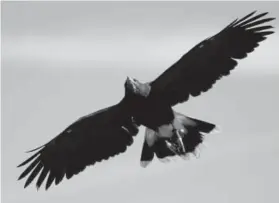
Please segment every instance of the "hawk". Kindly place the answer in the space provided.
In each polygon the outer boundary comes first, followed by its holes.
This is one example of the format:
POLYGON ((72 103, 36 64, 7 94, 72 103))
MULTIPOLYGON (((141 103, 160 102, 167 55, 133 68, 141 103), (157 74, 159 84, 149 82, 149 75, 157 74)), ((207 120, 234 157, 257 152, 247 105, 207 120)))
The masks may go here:
POLYGON ((82 171, 88 166, 108 159, 125 151, 133 142, 133 138, 138 134, 140 125, 146 127, 145 137, 140 160, 143 167, 147 166, 153 159, 155 155, 160 159, 170 156, 184 156, 188 153, 194 152, 197 146, 202 142, 204 134, 210 133, 216 128, 215 124, 186 116, 173 110, 173 106, 187 101, 190 96, 195 97, 208 90, 221 78, 228 75, 238 64, 237 59, 243 59, 257 47, 266 37, 274 32, 270 30, 272 26, 263 24, 271 21, 276 18, 262 18, 269 13, 263 13, 255 15, 255 11, 240 19, 236 19, 215 35, 202 41, 195 46, 152 82, 143 83, 133 78, 128 77, 124 83, 125 95, 119 103, 82 117, 70 125, 62 132, 46 144, 28 152, 35 152, 32 156, 18 166, 28 165, 18 179, 26 177, 25 188, 37 177, 36 186, 40 188, 44 180, 46 180, 45 188, 48 189, 53 183, 58 184, 65 178, 69 179, 82 171))

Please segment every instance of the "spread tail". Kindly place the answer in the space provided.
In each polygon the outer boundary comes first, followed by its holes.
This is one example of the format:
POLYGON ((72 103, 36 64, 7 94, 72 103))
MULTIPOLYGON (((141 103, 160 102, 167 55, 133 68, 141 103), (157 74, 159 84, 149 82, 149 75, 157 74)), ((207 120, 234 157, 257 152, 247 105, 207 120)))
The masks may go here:
POLYGON ((187 130, 187 134, 184 136, 183 141, 186 151, 186 153, 193 153, 197 147, 197 146, 203 142, 204 135, 207 134, 212 133, 215 129, 215 131, 219 131, 216 129, 218 129, 216 125, 208 122, 189 117, 186 116, 182 114, 175 112, 175 118, 178 122, 182 124, 185 129, 187 130))
MULTIPOLYGON (((186 133, 182 139, 185 148, 186 156, 190 153, 195 153, 197 146, 203 142, 203 138, 205 134, 211 133, 217 129, 216 125, 208 122, 189 117, 179 113, 175 112, 174 111, 175 117, 173 124, 174 128, 178 131, 182 126, 186 133)), ((151 163, 154 157, 154 154, 161 160, 167 159, 165 158, 171 157, 176 155, 167 145, 166 139, 161 138, 158 134, 159 133, 147 128, 145 135, 145 139, 143 145, 141 157, 141 166, 146 167, 150 163, 151 163)))

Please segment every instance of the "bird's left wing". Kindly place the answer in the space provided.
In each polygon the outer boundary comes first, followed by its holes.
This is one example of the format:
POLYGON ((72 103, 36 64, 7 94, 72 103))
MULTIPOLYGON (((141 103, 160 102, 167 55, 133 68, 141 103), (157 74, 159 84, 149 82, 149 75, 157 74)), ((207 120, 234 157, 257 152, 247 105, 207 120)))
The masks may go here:
POLYGON ((251 17, 256 12, 253 12, 239 20, 237 19, 234 21, 213 37, 208 38, 199 43, 162 74, 157 79, 150 83, 151 87, 150 96, 160 101, 166 102, 170 105, 173 105, 187 101, 190 95, 193 96, 197 96, 210 89, 217 80, 224 76, 229 75, 230 71, 236 67, 237 63, 236 59, 243 59, 257 47, 261 41, 265 40, 267 35, 274 33, 268 30, 273 27, 271 26, 262 24, 275 19, 273 18, 261 18, 268 13, 264 13, 251 17))
POLYGON ((22 173, 18 179, 21 179, 28 175, 28 177, 25 183, 25 188, 33 181, 35 177, 38 177, 36 184, 38 189, 46 178, 46 190, 50 187, 52 183, 59 184, 65 176, 68 180, 74 175, 84 170, 86 166, 92 165, 113 156, 126 151, 126 148, 133 143, 133 138, 138 132, 138 126, 133 121, 133 119, 122 111, 119 105, 115 105, 81 118, 67 128, 59 135, 43 146, 30 151, 30 152, 38 150, 35 154, 18 166, 29 164, 27 168, 22 173))

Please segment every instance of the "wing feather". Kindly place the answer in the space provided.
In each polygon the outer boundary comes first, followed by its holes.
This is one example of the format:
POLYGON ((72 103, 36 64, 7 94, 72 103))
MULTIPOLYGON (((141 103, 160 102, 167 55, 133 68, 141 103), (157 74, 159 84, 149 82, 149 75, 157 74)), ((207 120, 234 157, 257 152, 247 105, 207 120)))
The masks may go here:
POLYGON ((40 188, 48 173, 49 173, 49 169, 47 167, 43 167, 43 170, 42 170, 40 175, 37 181, 36 185, 38 189, 40 188))
MULTIPOLYGON (((46 191, 54 182, 57 186, 63 179, 65 177, 69 179, 82 171, 88 166, 107 159, 125 151, 133 142, 133 138, 138 132, 138 126, 132 122, 132 117, 125 113, 119 105, 116 105, 81 118, 67 128, 56 137, 42 147, 37 149, 41 149, 17 167, 20 167, 29 164, 19 177, 19 180, 27 176, 27 178, 24 187, 26 187, 38 176, 37 185, 38 190, 46 179, 46 191)), ((33 152, 34 150, 29 151, 33 152)))
POLYGON ((276 18, 262 18, 269 13, 262 13, 252 17, 255 13, 255 11, 240 19, 236 19, 217 34, 204 40, 191 49, 189 52, 184 55, 174 64, 164 72, 156 79, 151 84, 151 89, 150 96, 157 100, 163 101, 172 106, 186 101, 189 99, 190 95, 194 97, 199 95, 203 92, 205 92, 212 88, 215 83, 224 76, 227 76, 237 65, 236 59, 244 59, 249 53, 253 52, 260 42, 266 39, 266 37, 274 32, 270 30, 272 26, 263 24, 273 20, 276 18))

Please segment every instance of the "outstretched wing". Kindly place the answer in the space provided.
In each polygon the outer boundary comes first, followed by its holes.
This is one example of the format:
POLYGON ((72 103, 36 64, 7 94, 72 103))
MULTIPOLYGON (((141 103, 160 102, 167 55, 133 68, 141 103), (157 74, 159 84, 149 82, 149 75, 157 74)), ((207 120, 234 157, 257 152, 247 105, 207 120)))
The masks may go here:
POLYGON ((190 95, 197 96, 211 88, 215 82, 223 76, 229 75, 231 70, 235 68, 237 64, 236 59, 243 59, 257 47, 261 41, 265 40, 267 35, 274 33, 268 29, 272 28, 272 26, 262 24, 275 19, 273 18, 261 18, 268 13, 263 13, 252 17, 255 12, 253 12, 239 20, 237 19, 227 26, 220 32, 214 36, 206 39, 199 43, 156 79, 151 84, 151 89, 150 96, 156 99, 166 102, 171 105, 187 101, 190 95))
POLYGON ((122 111, 119 105, 115 105, 92 114, 81 118, 67 128, 60 134, 48 143, 41 147, 40 147, 29 152, 38 150, 35 154, 18 166, 18 167, 29 164, 20 176, 19 179, 21 179, 28 176, 25 184, 25 188, 38 176, 36 184, 38 189, 39 189, 45 179, 47 179, 46 186, 47 190, 55 180, 56 185, 60 183, 65 175, 68 180, 74 175, 84 170, 86 166, 91 165, 97 162, 100 162, 120 153, 125 152, 127 147, 133 143, 133 138, 138 132, 138 126, 133 121, 133 119, 122 111))

